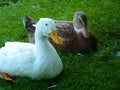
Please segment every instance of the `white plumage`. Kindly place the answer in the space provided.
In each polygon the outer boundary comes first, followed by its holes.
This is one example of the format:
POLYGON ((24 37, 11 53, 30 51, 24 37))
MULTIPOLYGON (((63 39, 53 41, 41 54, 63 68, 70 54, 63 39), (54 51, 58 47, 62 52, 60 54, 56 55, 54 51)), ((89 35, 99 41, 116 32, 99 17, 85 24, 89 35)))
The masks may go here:
POLYGON ((41 18, 37 24, 36 26, 35 39, 35 46, 34 44, 18 42, 6 42, 4 48, 3 46, 0 50, 0 72, 5 73, 6 73, 11 76, 17 76, 30 77, 30 78, 39 80, 43 79, 47 79, 52 78, 56 76, 61 72, 63 67, 62 62, 56 51, 53 47, 48 41, 47 38, 52 32, 52 31, 56 29, 56 28, 55 24, 53 20, 48 18, 41 18))

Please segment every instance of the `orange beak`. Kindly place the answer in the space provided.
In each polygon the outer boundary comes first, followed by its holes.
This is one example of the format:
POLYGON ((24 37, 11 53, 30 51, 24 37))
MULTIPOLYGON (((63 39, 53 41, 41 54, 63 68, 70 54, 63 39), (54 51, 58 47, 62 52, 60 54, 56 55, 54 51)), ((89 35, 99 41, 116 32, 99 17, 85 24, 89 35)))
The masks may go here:
POLYGON ((58 32, 54 30, 53 29, 51 34, 50 35, 51 40, 52 39, 54 43, 58 44, 62 44, 64 42, 59 38, 58 33, 58 32))

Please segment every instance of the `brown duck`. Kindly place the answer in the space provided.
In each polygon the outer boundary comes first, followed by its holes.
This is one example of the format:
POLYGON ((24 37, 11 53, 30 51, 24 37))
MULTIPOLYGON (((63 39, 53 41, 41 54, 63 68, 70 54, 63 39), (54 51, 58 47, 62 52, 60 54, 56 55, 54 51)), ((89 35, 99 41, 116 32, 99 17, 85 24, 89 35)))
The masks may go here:
MULTIPOLYGON (((63 44, 62 45, 58 45, 53 42, 50 38, 48 38, 51 44, 53 44, 54 47, 58 50, 63 50, 71 52, 75 52, 78 53, 83 52, 89 49, 91 49, 95 51, 97 50, 97 43, 98 41, 95 35, 88 30, 87 25, 87 18, 85 14, 83 14, 85 13, 81 11, 79 12, 75 12, 73 19, 73 21, 65 21, 55 20, 55 21, 57 28, 58 33, 62 40, 63 40, 63 44)), ((30 43, 34 43, 34 35, 35 29, 34 25, 38 22, 33 20, 30 17, 26 16, 25 16, 23 20, 24 25, 27 30, 28 34, 29 40, 30 43)))

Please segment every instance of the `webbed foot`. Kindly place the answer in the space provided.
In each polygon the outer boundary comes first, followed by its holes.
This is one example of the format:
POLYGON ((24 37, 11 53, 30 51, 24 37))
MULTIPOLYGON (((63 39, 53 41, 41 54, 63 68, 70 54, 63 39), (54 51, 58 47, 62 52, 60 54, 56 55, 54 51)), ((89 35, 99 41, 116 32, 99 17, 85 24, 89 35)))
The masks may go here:
POLYGON ((0 74, 3 78, 4 79, 7 81, 9 81, 13 83, 17 83, 17 81, 12 79, 7 73, 1 73, 0 71, 0 74))

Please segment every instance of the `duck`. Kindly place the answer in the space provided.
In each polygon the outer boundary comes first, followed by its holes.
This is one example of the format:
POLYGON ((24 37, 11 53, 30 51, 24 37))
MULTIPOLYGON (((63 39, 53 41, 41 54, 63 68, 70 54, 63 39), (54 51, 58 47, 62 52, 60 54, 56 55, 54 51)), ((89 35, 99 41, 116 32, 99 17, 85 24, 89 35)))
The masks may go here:
MULTIPOLYGON (((98 40, 96 36, 89 30, 88 31, 87 24, 87 18, 86 14, 82 11, 78 11, 76 12, 75 12, 73 17, 73 21, 56 20, 54 20, 56 25, 59 37, 62 39, 63 43, 64 44, 59 45, 55 44, 52 40, 53 39, 49 38, 48 39, 52 45, 53 45, 55 49, 56 47, 56 50, 61 50, 70 52, 75 53, 82 53, 88 50, 88 49, 92 49, 93 51, 97 51, 97 46, 98 40)), ((34 43, 34 35, 35 29, 34 25, 35 25, 37 21, 31 19, 30 17, 26 16, 23 19, 23 23, 25 28, 26 28, 28 34, 29 40, 30 43, 34 43)))
POLYGON ((51 44, 48 40, 47 38, 49 37, 57 44, 62 44, 62 41, 58 35, 58 34, 56 31, 56 26, 54 20, 50 18, 40 18, 38 22, 36 23, 35 28, 35 44, 24 42, 6 42, 4 48, 3 46, 0 50, 0 76, 4 79, 11 82, 16 83, 17 81, 13 79, 12 78, 12 77, 17 76, 22 77, 26 77, 30 78, 34 80, 43 80, 50 79, 55 77, 61 73, 63 68, 63 64, 61 59, 58 54, 56 50, 51 44))

